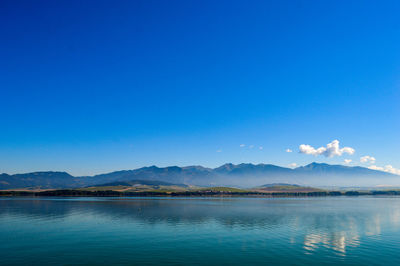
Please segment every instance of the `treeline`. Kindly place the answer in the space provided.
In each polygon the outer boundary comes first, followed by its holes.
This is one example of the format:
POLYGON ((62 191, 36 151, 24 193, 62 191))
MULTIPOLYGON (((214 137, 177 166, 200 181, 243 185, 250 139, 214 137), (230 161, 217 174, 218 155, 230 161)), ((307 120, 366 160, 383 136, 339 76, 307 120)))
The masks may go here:
POLYGON ((96 191, 74 190, 50 190, 48 191, 42 191, 38 192, 30 191, 0 191, 0 196, 20 196, 43 197, 50 197, 54 196, 63 197, 139 197, 162 196, 172 196, 177 197, 181 196, 190 197, 213 196, 241 196, 276 197, 312 197, 335 196, 348 196, 371 195, 400 195, 400 191, 348 191, 344 192, 340 191, 329 191, 307 192, 276 192, 270 193, 254 192, 250 191, 246 192, 212 191, 196 191, 174 192, 157 192, 153 191, 143 192, 121 192, 109 190, 107 191, 96 191))

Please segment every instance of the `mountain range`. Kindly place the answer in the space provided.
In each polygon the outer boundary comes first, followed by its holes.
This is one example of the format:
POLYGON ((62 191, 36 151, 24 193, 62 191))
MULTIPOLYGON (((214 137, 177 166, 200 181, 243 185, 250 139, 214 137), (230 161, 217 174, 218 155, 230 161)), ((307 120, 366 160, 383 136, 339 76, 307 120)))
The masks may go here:
POLYGON ((180 167, 176 166, 164 167, 151 166, 132 170, 126 170, 91 176, 73 176, 65 172, 57 172, 51 171, 9 175, 10 174, 0 174, 0 189, 32 189, 73 188, 93 186, 117 182, 128 182, 134 180, 140 180, 144 182, 157 181, 173 184, 178 184, 198 186, 222 186, 253 187, 271 183, 287 183, 318 187, 327 186, 361 186, 400 185, 400 176, 384 172, 357 166, 332 165, 316 162, 292 169, 269 164, 253 164, 249 163, 235 164, 228 163, 216 168, 208 168, 200 166, 192 166, 180 167))

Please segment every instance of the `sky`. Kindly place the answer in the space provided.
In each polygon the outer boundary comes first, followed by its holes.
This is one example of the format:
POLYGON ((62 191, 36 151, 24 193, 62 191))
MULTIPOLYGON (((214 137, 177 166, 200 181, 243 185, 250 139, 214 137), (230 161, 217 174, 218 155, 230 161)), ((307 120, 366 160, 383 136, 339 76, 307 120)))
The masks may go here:
POLYGON ((150 1, 36 1, 2 0, 0 7, 0 171, 11 174, 38 171, 66 171, 75 175, 87 175, 146 166, 195 165, 214 167, 227 163, 269 163, 287 167, 304 165, 314 161, 332 164, 358 165, 390 171, 400 171, 400 15, 400 1, 150 1))

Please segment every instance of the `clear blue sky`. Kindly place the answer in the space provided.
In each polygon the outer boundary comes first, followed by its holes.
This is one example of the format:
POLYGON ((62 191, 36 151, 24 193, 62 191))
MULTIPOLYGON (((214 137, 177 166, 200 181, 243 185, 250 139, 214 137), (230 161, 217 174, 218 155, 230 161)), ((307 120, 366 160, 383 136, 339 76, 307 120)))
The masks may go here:
POLYGON ((43 170, 59 170, 82 175, 153 165, 202 165, 212 167, 228 162, 271 163, 286 166, 292 163, 302 165, 313 161, 342 164, 345 159, 352 159, 351 165, 370 165, 359 161, 361 156, 374 156, 377 166, 391 165, 400 169, 400 1, 123 1, 3 1, 0 7, 0 172, 15 173, 43 170), (317 148, 336 140, 343 146, 354 148, 355 154, 330 157, 299 154, 299 145, 307 144, 317 148))

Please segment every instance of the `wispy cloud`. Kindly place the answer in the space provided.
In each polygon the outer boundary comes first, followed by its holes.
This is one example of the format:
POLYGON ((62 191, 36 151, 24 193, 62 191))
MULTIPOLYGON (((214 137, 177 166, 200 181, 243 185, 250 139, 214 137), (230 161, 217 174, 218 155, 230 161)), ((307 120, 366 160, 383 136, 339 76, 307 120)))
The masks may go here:
POLYGON ((220 153, 223 151, 220 149, 219 149, 215 152, 220 153))
POLYGON ((349 164, 353 161, 350 159, 344 159, 344 162, 345 164, 349 164))
POLYGON ((383 167, 375 166, 377 165, 373 165, 368 167, 369 169, 382 171, 398 175, 400 175, 400 169, 395 168, 391 165, 387 165, 383 167))
POLYGON ((374 157, 370 156, 366 155, 368 156, 364 156, 360 158, 360 162, 363 163, 369 163, 373 164, 377 161, 376 160, 374 157))
MULTIPOLYGON (((246 148, 247 146, 247 149, 252 149, 257 148, 257 145, 253 145, 252 143, 252 145, 240 144, 239 147, 242 148, 246 148)), ((263 150, 263 146, 259 146, 258 148, 259 150, 263 150)))
POLYGON ((339 145, 339 140, 335 140, 330 143, 329 143, 324 147, 315 148, 310 145, 305 144, 301 144, 299 147, 299 152, 303 154, 314 155, 314 156, 323 155, 327 157, 341 156, 346 153, 351 155, 355 153, 355 149, 354 149, 350 147, 346 147, 340 148, 339 145))
POLYGON ((292 163, 288 165, 289 167, 293 168, 297 167, 297 163, 292 163))
POLYGON ((292 150, 288 148, 287 150, 286 148, 286 152, 289 153, 294 152, 292 150))

